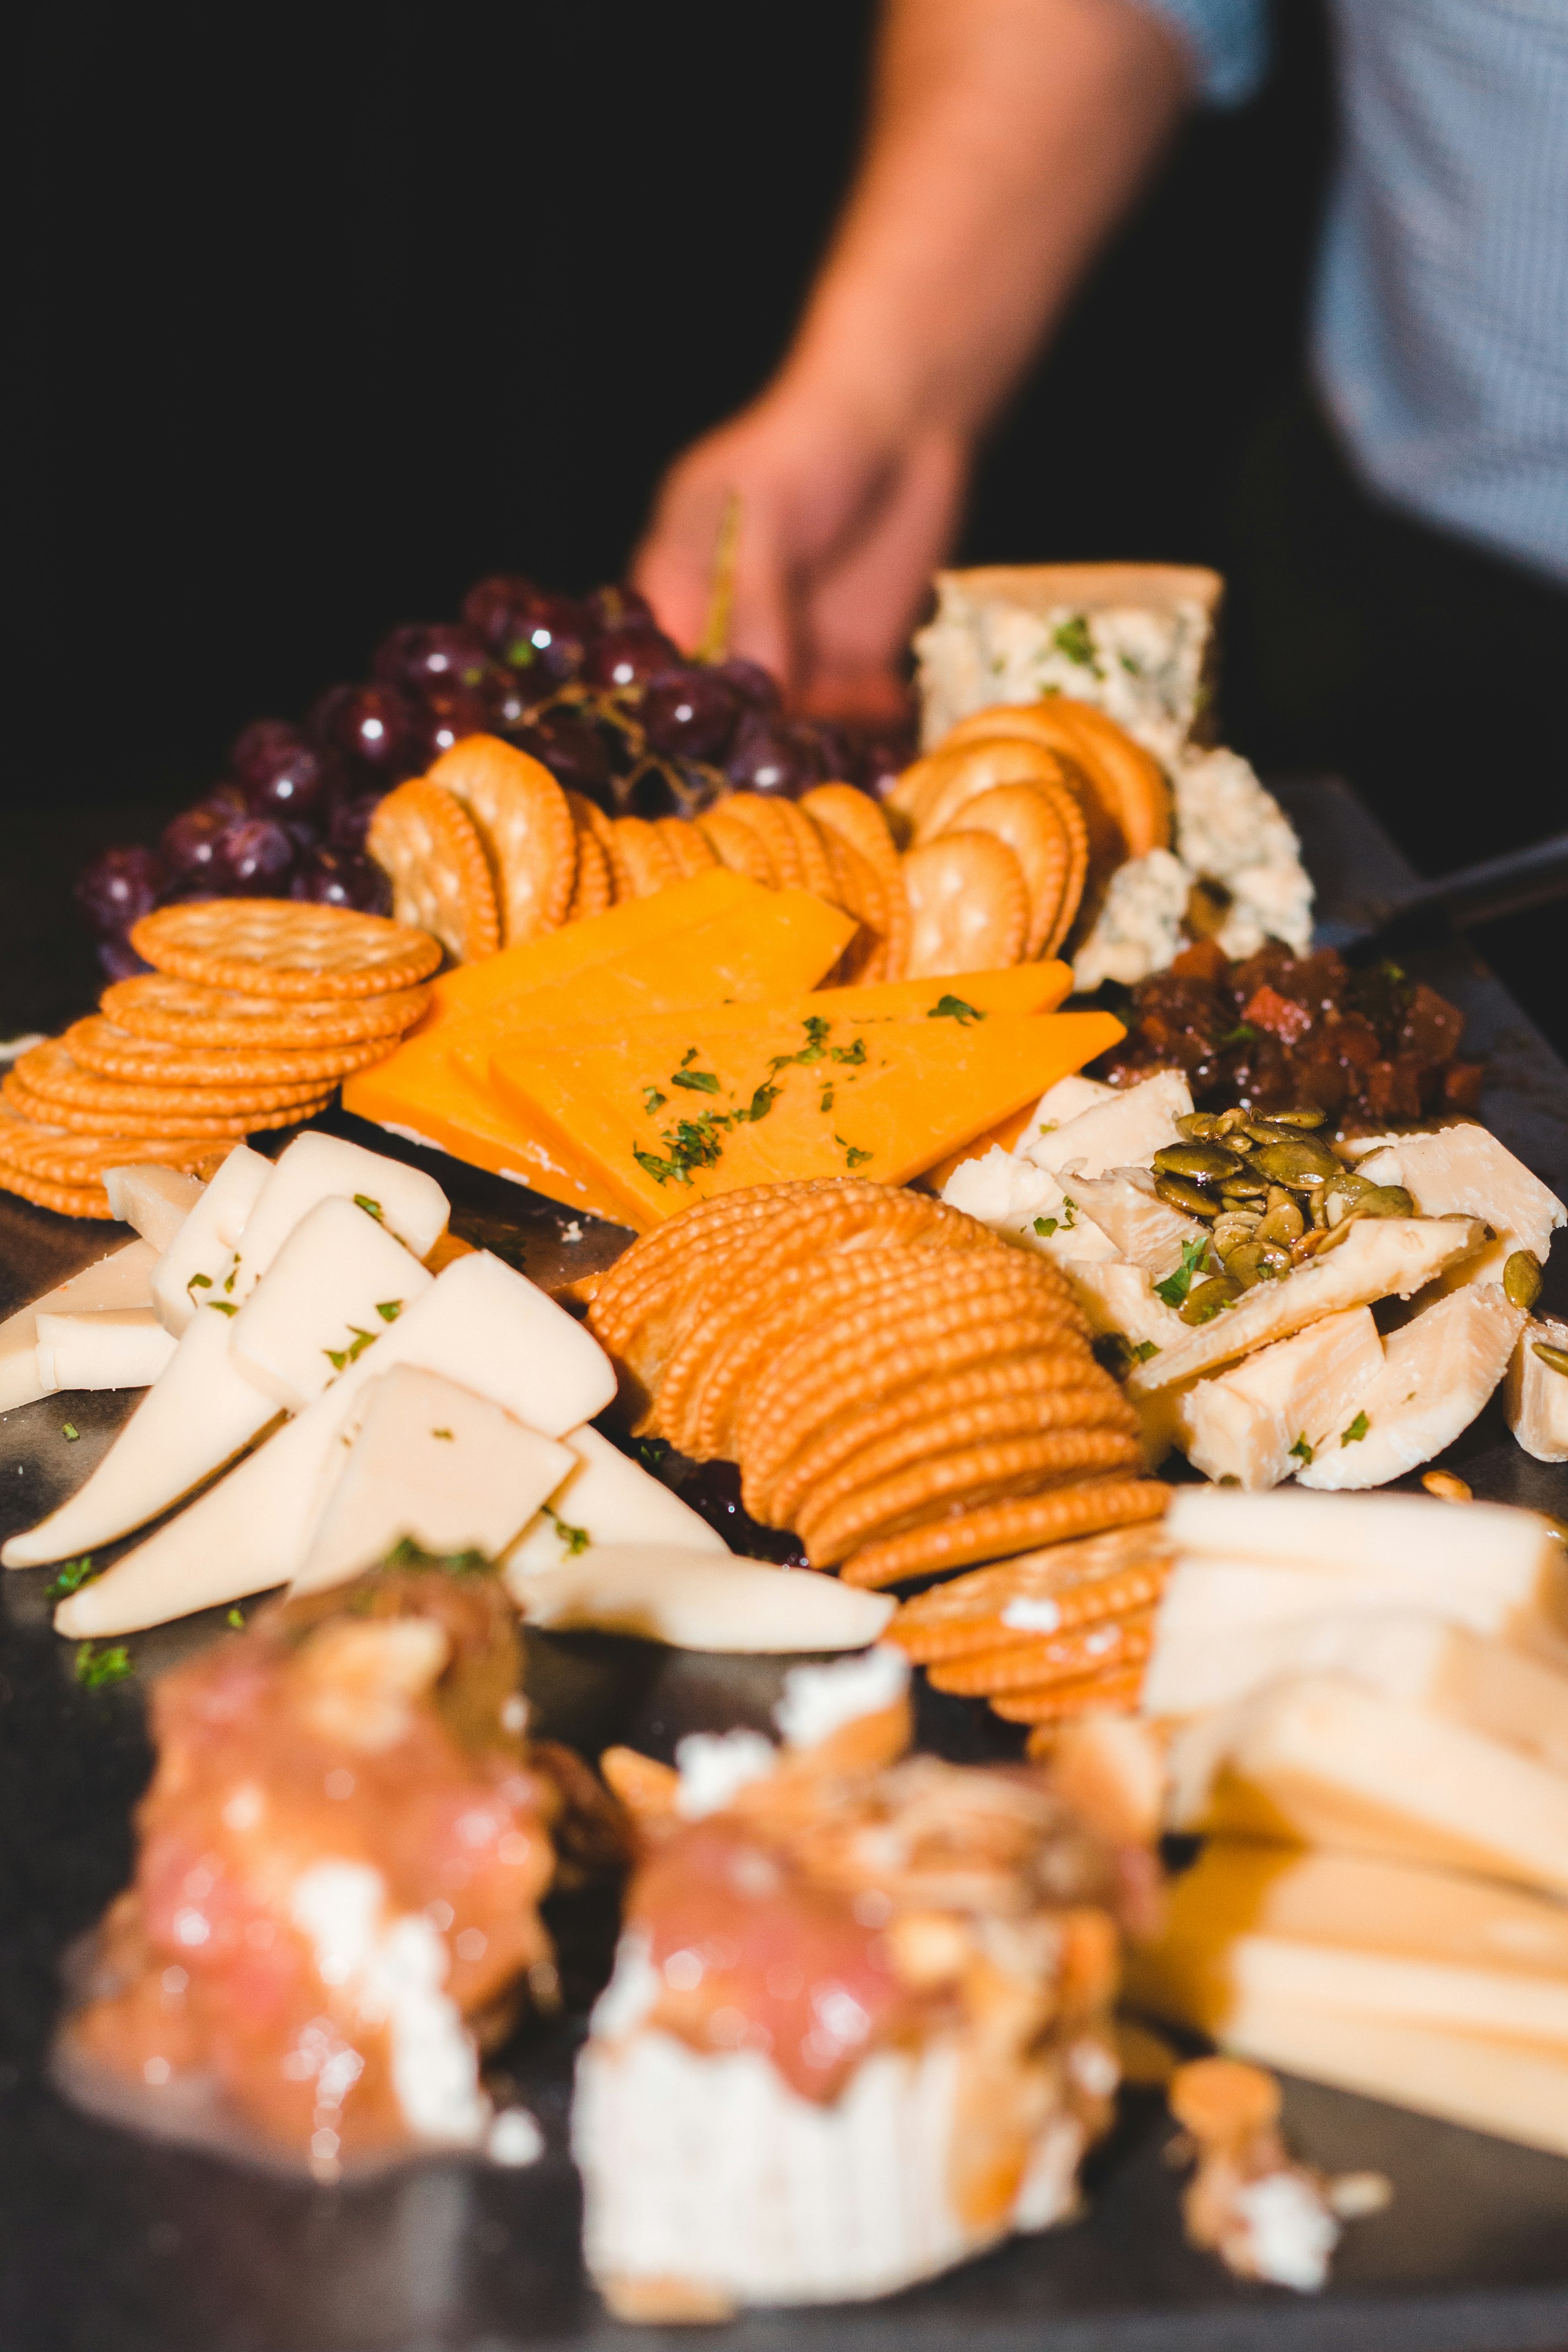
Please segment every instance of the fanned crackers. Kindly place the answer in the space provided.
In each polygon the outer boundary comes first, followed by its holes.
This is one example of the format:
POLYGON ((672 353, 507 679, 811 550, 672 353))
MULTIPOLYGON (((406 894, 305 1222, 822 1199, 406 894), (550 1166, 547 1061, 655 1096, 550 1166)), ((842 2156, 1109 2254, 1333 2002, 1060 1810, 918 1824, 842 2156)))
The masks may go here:
POLYGON ((395 911, 400 922, 416 924, 437 939, 458 963, 494 953, 501 943, 500 913, 490 862, 474 820, 453 793, 427 778, 408 781, 389 793, 375 809, 366 837, 366 850, 391 879, 395 911))
POLYGON ((911 919, 906 975, 923 978, 1003 968, 1020 961, 1029 932, 1030 908, 1025 879, 1017 859, 1005 842, 986 833, 954 834, 912 849, 903 860, 902 876, 911 919))
MULTIPOLYGON (((425 782, 450 792, 463 805, 474 824, 491 870, 503 947, 518 946, 561 927, 572 901, 576 871, 576 830, 566 795, 553 775, 540 761, 495 737, 479 733, 460 740, 434 762, 425 782)), ((373 840, 366 845, 378 856, 373 840)))

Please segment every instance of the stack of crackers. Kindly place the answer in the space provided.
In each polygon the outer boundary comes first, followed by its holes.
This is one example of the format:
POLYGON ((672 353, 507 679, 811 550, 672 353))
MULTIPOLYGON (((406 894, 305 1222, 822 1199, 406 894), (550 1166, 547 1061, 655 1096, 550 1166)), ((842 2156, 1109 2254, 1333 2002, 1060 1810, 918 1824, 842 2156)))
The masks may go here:
POLYGON ((151 1160, 198 1171, 251 1132, 297 1125, 324 1109, 340 1077, 387 1055, 426 1009, 429 992, 419 984, 440 962, 440 946, 426 933, 378 917, 292 901, 246 898, 188 903, 154 911, 133 928, 132 945, 155 970, 108 987, 98 1013, 22 1055, 0 1085, 0 1189, 71 1216, 109 1218, 104 1169, 151 1160))
POLYGON ((909 920, 897 846, 878 804, 847 784, 822 786, 799 804, 754 793, 735 793, 701 819, 610 817, 581 793, 563 789, 542 764, 491 735, 460 740, 424 776, 397 787, 376 809, 365 846, 391 880, 395 915, 435 934, 457 961, 471 961, 723 865, 771 887, 804 887, 854 916, 861 927, 839 977, 847 982, 922 976, 908 965, 909 920))
POLYGON ((846 1580, 872 1589, 1159 1517, 1168 1491, 1144 1475, 1136 1414, 1090 1351, 1086 1326, 1064 1276, 1047 1258, 1009 1246, 975 1221, 927 1196, 845 1178, 753 1188, 696 1204, 637 1242, 594 1286, 589 1323, 621 1370, 623 1407, 639 1431, 659 1434, 694 1459, 730 1458, 741 1466, 744 1507, 761 1523, 796 1530, 814 1567, 837 1569, 846 1580))

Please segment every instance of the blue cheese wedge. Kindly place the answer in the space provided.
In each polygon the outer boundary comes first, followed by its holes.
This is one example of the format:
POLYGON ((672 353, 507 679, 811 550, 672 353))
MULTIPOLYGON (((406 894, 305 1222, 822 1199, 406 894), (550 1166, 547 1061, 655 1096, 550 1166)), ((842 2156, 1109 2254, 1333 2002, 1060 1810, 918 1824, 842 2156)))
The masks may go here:
POLYGON ((497 1559, 544 1499, 570 1473, 569 1449, 529 1429, 495 1403, 442 1376, 404 1363, 372 1380, 364 1392, 358 1426, 294 1583, 297 1594, 327 1589, 381 1561, 405 1538, 437 1557, 476 1553, 497 1559))
POLYGON ((1079 992, 1091 992, 1109 980, 1130 987, 1154 972, 1167 968, 1186 942, 1183 923, 1195 877, 1173 852, 1158 847, 1141 857, 1127 860, 1114 872, 1096 923, 1073 959, 1074 985, 1079 992))

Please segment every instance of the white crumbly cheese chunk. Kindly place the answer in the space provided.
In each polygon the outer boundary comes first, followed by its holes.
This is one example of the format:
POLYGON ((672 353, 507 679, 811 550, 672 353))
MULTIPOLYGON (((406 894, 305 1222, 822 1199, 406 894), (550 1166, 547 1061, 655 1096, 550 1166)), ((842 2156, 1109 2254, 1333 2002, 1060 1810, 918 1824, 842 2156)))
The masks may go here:
POLYGON ((1207 1239, 1207 1226, 1166 1205, 1158 1196, 1152 1176, 1142 1167, 1111 1170, 1100 1178, 1068 1172, 1076 1208, 1089 1215, 1110 1239, 1121 1255, 1144 1270, 1152 1280, 1163 1279, 1182 1265, 1184 1249, 1207 1239))
POLYGON ((1458 1122, 1438 1130, 1385 1139, 1375 1152, 1361 1157, 1357 1171, 1372 1183, 1404 1186, 1423 1215, 1436 1216, 1462 1213, 1481 1219, 1493 1229, 1497 1240, 1465 1264, 1462 1276, 1467 1282, 1499 1282, 1508 1257, 1519 1249, 1528 1251, 1544 1265, 1554 1231, 1568 1222, 1565 1205, 1488 1129, 1474 1122, 1458 1122))
POLYGON ((690 1733, 679 1742, 675 1752, 681 1780, 676 1808, 683 1819, 695 1820, 724 1808, 742 1786, 773 1774, 778 1753, 764 1735, 739 1728, 721 1734, 690 1733))
POLYGON ((1336 1435, 1321 1444, 1311 1463, 1301 1468, 1299 1483, 1309 1487, 1340 1490, 1380 1486, 1438 1454, 1468 1427, 1501 1381, 1526 1318, 1495 1282, 1464 1286, 1437 1300, 1387 1339, 1379 1374, 1360 1391, 1354 1415, 1336 1435))
POLYGON ((1119 1255, 1114 1244, 1091 1219, 1081 1217, 1056 1175, 994 1145, 986 1154, 963 1163, 949 1180, 942 1196, 944 1202, 976 1219, 1002 1237, 1063 1261, 1080 1259, 1109 1259, 1119 1255))
POLYGON ((365 2025, 385 2027, 390 2045, 393 2083, 405 2123, 419 2137, 457 2147, 478 2145, 490 2121, 490 2105, 479 2086, 477 2052, 455 2003, 443 1990, 449 1967, 446 1948, 433 1925, 421 1914, 386 1917, 384 1883, 378 1872, 362 1863, 330 1861, 316 1864, 296 1882, 289 1903, 294 1922, 312 1943, 317 1970, 329 1992, 347 1996, 365 2025))
POLYGON ((1038 612, 1006 599, 978 597, 960 580, 949 575, 939 579, 939 612, 913 641, 920 665, 925 746, 934 746, 958 720, 991 705, 1027 703, 1055 692, 1092 704, 1107 712, 1158 757, 1170 760, 1187 738, 1196 713, 1211 617, 1198 598, 1179 598, 1163 610, 1110 605, 1086 610, 1065 604, 1038 612))
POLYGON ((1254 1491, 1271 1488, 1312 1462, 1320 1446, 1350 1424, 1362 1393, 1383 1373, 1384 1352, 1370 1308, 1361 1306, 1325 1317, 1293 1337, 1260 1349, 1228 1370, 1192 1384, 1176 1400, 1177 1438, 1191 1463, 1207 1477, 1254 1491))
POLYGON ((1270 2173, 1237 2189, 1235 2200, 1253 2275, 1306 2293, 1321 2289, 1328 2278, 1330 2258, 1340 2238, 1340 2228, 1312 2180, 1293 2168, 1270 2173))
POLYGON ((1310 950, 1313 888, 1301 863, 1299 842, 1285 814, 1244 758, 1229 750, 1183 752, 1173 770, 1176 851, 1190 874, 1218 880, 1231 893, 1234 903, 1217 940, 1226 955, 1238 959, 1257 951, 1268 935, 1281 940, 1299 955, 1310 950))
POLYGON ((1156 1151, 1181 1139, 1177 1121, 1194 1110, 1188 1082, 1179 1071, 1159 1071, 1131 1087, 1112 1090, 1062 1119, 1053 1129, 1021 1139, 1017 1151, 1038 1167, 1097 1177, 1111 1171, 1150 1165, 1156 1151))
POLYGON ((1540 1345, 1568 1352, 1568 1323, 1549 1318, 1527 1322, 1517 1342, 1509 1366, 1505 1391, 1505 1410, 1510 1430, 1523 1450, 1542 1462, 1568 1461, 1568 1373, 1554 1368, 1536 1352, 1540 1345))
POLYGON ((955 2210, 950 2182, 961 2077, 960 2050, 945 2039, 928 2042, 917 2052, 880 2051, 864 2060, 837 2098, 825 2105, 801 2098, 757 2050, 700 2055, 658 2031, 606 2039, 611 1984, 579 2064, 573 2116, 574 2152, 584 2179, 584 2250, 593 2274, 625 2284, 679 2282, 737 2304, 805 2305, 882 2295, 950 2267, 1016 2227, 1040 2230, 1074 2210, 1083 2128, 1058 2106, 1042 2116, 1013 2207, 977 2225, 955 2210))
POLYGON ((1096 923, 1073 961, 1074 987, 1080 992, 1091 992, 1108 979, 1130 987, 1152 973, 1168 967, 1185 942, 1182 926, 1194 877, 1170 850, 1154 849, 1143 856, 1127 860, 1115 871, 1096 923))
POLYGON ((773 1718, 788 1748, 806 1750, 820 1745, 846 1724, 898 1705, 908 1694, 910 1665, 904 1653, 889 1645, 879 1645, 857 1659, 830 1666, 794 1668, 785 1677, 784 1696, 773 1709, 773 1718))

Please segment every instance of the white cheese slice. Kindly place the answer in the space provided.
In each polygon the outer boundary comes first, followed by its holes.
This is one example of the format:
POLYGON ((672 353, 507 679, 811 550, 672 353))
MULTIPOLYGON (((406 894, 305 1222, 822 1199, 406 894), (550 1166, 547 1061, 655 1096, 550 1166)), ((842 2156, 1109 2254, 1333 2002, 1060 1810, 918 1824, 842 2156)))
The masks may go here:
POLYGON ((1521 1448, 1538 1461, 1550 1462, 1568 1461, 1568 1374, 1551 1366, 1535 1352, 1538 1343, 1568 1351, 1568 1322, 1548 1319, 1526 1321, 1510 1360, 1505 1393, 1505 1410, 1510 1428, 1521 1448))
POLYGON ((319 1399, 189 1507, 59 1606, 56 1629, 74 1637, 135 1631, 289 1581, 301 1566, 336 1474, 343 1439, 355 1435, 363 1390, 396 1363, 413 1363, 471 1389, 547 1436, 557 1437, 605 1408, 616 1391, 615 1369, 590 1333, 532 1284, 488 1253, 474 1252, 452 1262, 384 1334, 319 1399))
POLYGON ((510 1579, 563 1567, 590 1545, 616 1544, 668 1547, 729 1556, 722 1537, 670 1489, 589 1424, 570 1432, 564 1440, 574 1458, 566 1475, 510 1547, 505 1559, 510 1579))
POLYGON ((1172 1208, 1158 1197, 1152 1174, 1142 1168, 1115 1169, 1095 1178, 1067 1171, 1061 1180, 1078 1211, 1086 1213, 1113 1244, 1119 1255, 1142 1268, 1152 1280, 1163 1279, 1181 1265, 1184 1247, 1207 1238, 1208 1227, 1172 1208))
POLYGON ((38 1379, 43 1392, 147 1387, 160 1377, 174 1355, 177 1343, 149 1306, 61 1314, 40 1311, 37 1317, 38 1379))
POLYGON ((37 1352, 37 1318, 39 1312, 70 1314, 147 1307, 151 1302, 151 1276, 157 1260, 155 1252, 145 1240, 138 1239, 98 1260, 0 1322, 0 1412, 8 1412, 51 1391, 39 1385, 37 1352))
POLYGON ((1295 1491, 1254 1497, 1210 1486, 1178 1487, 1172 1496, 1164 1531, 1176 1551, 1252 1562, 1272 1560, 1354 1579, 1419 1574, 1435 1591, 1451 1584, 1491 1595, 1511 1607, 1555 1584, 1562 1569, 1563 1548, 1550 1520, 1534 1512, 1481 1501, 1459 1508, 1423 1495, 1371 1495, 1342 1502, 1295 1491))
POLYGON ((1220 1639, 1212 1632, 1178 1632, 1163 1620, 1140 1702, 1148 1716, 1184 1718, 1231 1706, 1269 1685, 1305 1675, 1342 1675, 1394 1702, 1453 1721, 1534 1755, 1568 1774, 1568 1660, 1557 1665, 1434 1615, 1347 1612, 1330 1616, 1230 1623, 1220 1639))
POLYGON ((1117 1089, 1075 1072, 1056 1082, 1040 1099, 1025 1135, 1019 1140, 1018 1150, 1035 1135, 1055 1129, 1095 1104, 1112 1099, 1117 1089))
POLYGON ((1442 1297, 1387 1338, 1378 1374, 1352 1401, 1354 1409, 1334 1437, 1326 1438, 1299 1476, 1301 1486, 1327 1490, 1360 1489, 1384 1485, 1437 1454, 1469 1425, 1502 1380, 1526 1318, 1495 1282, 1467 1286, 1442 1297))
POLYGON ((295 1581, 296 1593, 323 1590, 378 1563, 405 1537, 437 1556, 476 1551, 497 1559, 545 1497, 570 1474, 571 1457, 565 1447, 530 1430, 499 1406, 440 1375, 404 1363, 372 1380, 363 1393, 362 1418, 295 1581))
POLYGON ((562 1567, 526 1574, 509 1565, 505 1581, 526 1622, 552 1630, 591 1630, 633 1636, 684 1649, 727 1654, 786 1654, 863 1648, 877 1640, 892 1612, 885 1596, 860 1592, 834 1578, 696 1549, 625 1543, 593 1545, 562 1567))
POLYGON ((1568 1223, 1565 1205, 1486 1128, 1475 1123, 1458 1123, 1438 1130, 1401 1136, 1375 1153, 1360 1158, 1357 1171, 1377 1184, 1402 1184, 1424 1215, 1466 1214, 1489 1223, 1497 1238, 1463 1269, 1466 1281, 1499 1281, 1508 1255, 1525 1249, 1545 1264, 1554 1230, 1568 1223))
POLYGON ((160 1252, 166 1249, 205 1189, 200 1180, 181 1171, 154 1162, 128 1164, 104 1170, 103 1181, 112 1216, 125 1223, 160 1252))
POLYGON ((1344 1240, 1277 1281, 1258 1284, 1206 1323, 1192 1328, 1183 1345, 1136 1369, 1129 1384, 1134 1392, 1143 1392, 1214 1370, 1266 1344, 1290 1335, 1325 1315, 1393 1296, 1410 1297, 1451 1265, 1472 1255, 1484 1242, 1484 1227, 1470 1219, 1360 1219, 1351 1225, 1344 1240))
POLYGON ((0 1561, 7 1568, 32 1566, 82 1554, 122 1537, 178 1502, 256 1438, 279 1410, 230 1360, 227 1318, 207 1309, 188 1324, 164 1370, 147 1391, 111 1446, 76 1494, 31 1530, 13 1537, 0 1552, 0 1561))
POLYGON ((1273 1685, 1217 1719, 1223 1738, 1203 1724, 1209 1772, 1177 1772, 1169 1818, 1171 1827, 1271 1839, 1285 1837, 1353 1852, 1390 1853, 1568 1894, 1568 1776, 1479 1733, 1369 1692, 1347 1678, 1320 1675, 1273 1685))
POLYGON ((1105 1260, 1119 1255, 1115 1244, 1091 1221, 1080 1216, 1055 1174, 994 1145, 986 1153, 962 1164, 949 1180, 942 1194, 943 1202, 975 1218, 1002 1237, 1066 1263, 1079 1259, 1105 1260))
POLYGON ((1314 1458, 1319 1444, 1350 1423, 1360 1395, 1384 1370, 1384 1349, 1369 1307, 1358 1307, 1322 1318, 1294 1336, 1267 1347, 1181 1392, 1175 1405, 1178 1439, 1192 1464, 1208 1477, 1256 1492, 1276 1486, 1314 1458))
POLYGON ((1194 1102, 1185 1078, 1179 1072, 1161 1071, 1131 1087, 1114 1091, 1109 1099, 1098 1101, 1029 1140, 1024 1154, 1039 1167, 1098 1177, 1111 1169, 1150 1165, 1155 1151, 1182 1139, 1175 1120, 1191 1113, 1194 1102))
POLYGON ((205 1300, 229 1273, 237 1240, 257 1200, 273 1172, 272 1162, 243 1143, 229 1153, 164 1249, 153 1275, 152 1300, 166 1328, 177 1337, 186 1328, 195 1312, 197 1300, 205 1300))
MULTIPOLYGON (((1118 1255, 1102 1261, 1077 1260, 1067 1269, 1076 1295, 1096 1333, 1119 1333, 1135 1346, 1152 1346, 1156 1351, 1141 1370, 1155 1370, 1163 1354, 1181 1349, 1193 1334, 1177 1312, 1156 1295, 1144 1270, 1118 1255)), ((1139 1402, 1139 1382, 1129 1381, 1134 1403, 1139 1402)))
POLYGON ((420 1260, 426 1256, 446 1228, 450 1208, 444 1192, 428 1174, 313 1129, 297 1137, 278 1160, 247 1221, 239 1250, 234 1297, 241 1302, 272 1263, 285 1241, 307 1213, 321 1201, 335 1198, 359 1202, 420 1260))
POLYGON ((347 1368, 381 1340, 404 1310, 431 1287, 434 1278, 384 1225, 349 1200, 339 1196, 320 1200, 294 1227, 230 1324, 230 1346, 235 1360, 258 1388, 288 1412, 300 1412, 347 1368))

